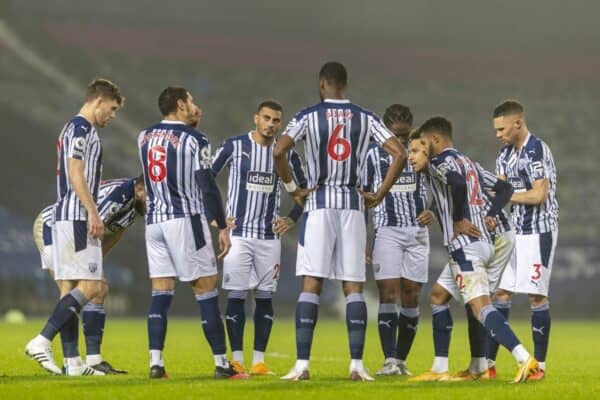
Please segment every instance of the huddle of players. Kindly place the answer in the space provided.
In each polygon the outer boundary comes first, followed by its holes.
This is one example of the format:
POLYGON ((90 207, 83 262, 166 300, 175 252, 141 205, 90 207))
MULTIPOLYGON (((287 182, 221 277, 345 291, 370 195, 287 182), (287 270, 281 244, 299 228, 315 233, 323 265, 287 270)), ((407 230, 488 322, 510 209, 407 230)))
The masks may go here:
POLYGON ((145 179, 113 181, 123 201, 103 199, 97 192, 112 181, 100 184, 101 151, 95 126, 105 126, 123 100, 114 83, 100 79, 91 83, 81 113, 66 125, 59 139, 58 201, 35 226, 41 254, 51 245, 54 274, 62 296, 43 331, 26 346, 26 353, 52 373, 61 373, 50 353, 50 342, 60 331, 67 375, 95 375, 120 372, 101 359, 99 349, 105 319, 101 305, 106 294, 101 257, 108 252, 107 232, 122 234, 137 212, 146 217, 146 242, 153 298, 148 316, 151 379, 167 377, 162 354, 176 277, 190 283, 199 306, 204 332, 214 354, 216 378, 247 378, 242 355, 246 292, 255 291, 255 340, 251 374, 273 374, 263 360, 273 321, 272 297, 280 271, 280 235, 289 229, 302 213, 296 272, 303 282, 296 310, 297 362, 283 380, 309 380, 309 360, 323 278, 341 280, 346 302, 346 319, 351 353, 350 376, 353 380, 372 380, 362 363, 367 318, 362 286, 366 279, 365 262, 371 260, 380 293, 379 332, 386 363, 377 375, 410 374, 405 363, 418 326, 418 300, 421 284, 427 281, 429 243, 427 227, 438 217, 450 258, 431 294, 434 329, 435 362, 431 370, 413 380, 472 380, 496 377, 492 362, 499 343, 511 350, 519 365, 515 382, 542 378, 550 321, 546 297, 557 230, 556 182, 553 159, 546 145, 527 131, 522 107, 517 102, 505 102, 493 113, 497 136, 507 143, 498 158, 498 179, 452 147, 452 124, 442 117, 431 118, 411 134, 412 115, 406 106, 391 105, 382 119, 345 99, 347 73, 343 65, 330 61, 319 70, 320 103, 297 113, 278 140, 274 140, 282 120, 282 107, 274 101, 262 102, 254 116, 255 130, 225 141, 213 157, 207 137, 194 129, 201 115, 190 93, 182 87, 167 87, 157 101, 164 120, 140 133, 138 142, 145 179), (466 304, 472 359, 470 368, 452 377, 448 372, 448 351, 452 322, 447 303, 461 295, 466 304), (531 293, 536 358, 527 353, 506 322, 511 293, 531 293), (234 361, 227 361, 224 328, 218 306, 216 261, 207 222, 219 227, 219 258, 224 258, 223 288, 229 291, 225 319, 234 361), (77 351, 78 313, 82 308, 88 356, 84 365, 77 351), (227 166, 230 172, 226 213, 214 178, 227 166), (372 257, 363 250, 367 248, 365 211, 372 207, 375 238, 372 257), (298 203, 288 217, 280 217, 280 186, 298 203), (304 140, 306 176, 293 144, 304 140), (503 207, 511 201, 517 239, 503 207), (507 262, 508 266, 492 304, 490 297, 507 262), (426 185, 434 197, 428 208, 426 185), (528 241, 523 247, 519 253, 519 240, 528 241), (395 306, 400 295, 402 307, 395 306))

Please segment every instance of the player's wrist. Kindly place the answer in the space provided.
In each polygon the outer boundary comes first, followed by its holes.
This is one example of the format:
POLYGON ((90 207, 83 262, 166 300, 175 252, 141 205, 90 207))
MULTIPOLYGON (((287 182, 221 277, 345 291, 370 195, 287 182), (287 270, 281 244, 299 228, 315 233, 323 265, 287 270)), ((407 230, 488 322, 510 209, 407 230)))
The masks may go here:
POLYGON ((283 182, 283 185, 286 191, 289 193, 295 192, 298 188, 294 180, 293 179, 289 182, 283 182))

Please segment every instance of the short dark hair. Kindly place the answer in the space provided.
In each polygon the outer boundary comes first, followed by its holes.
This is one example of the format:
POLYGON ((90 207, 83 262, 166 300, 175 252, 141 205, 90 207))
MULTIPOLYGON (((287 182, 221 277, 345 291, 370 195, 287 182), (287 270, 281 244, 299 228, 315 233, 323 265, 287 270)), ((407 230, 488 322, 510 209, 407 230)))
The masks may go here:
POLYGON ((514 100, 507 100, 496 106, 493 112, 493 118, 508 116, 516 114, 520 114, 524 112, 524 107, 518 102, 514 100))
POLYGON ((386 108, 382 118, 384 123, 386 127, 390 128, 392 124, 399 122, 407 123, 408 125, 412 125, 413 121, 413 116, 411 110, 407 106, 400 104, 392 104, 386 108))
POLYGON ((178 100, 187 101, 188 95, 188 90, 181 86, 169 86, 162 91, 159 96, 158 101, 158 106, 160 111, 163 116, 169 115, 177 110, 177 104, 178 100))
POLYGON ((122 105, 124 102, 124 98, 121 94, 118 86, 109 80, 101 78, 97 78, 92 81, 88 85, 86 89, 84 101, 89 102, 99 97, 106 99, 112 100, 116 101, 118 105, 122 105))
POLYGON ((420 127, 415 129, 414 129, 410 132, 409 137, 409 141, 421 139, 421 132, 420 127))
POLYGON ((447 119, 441 116, 437 116, 428 119, 418 128, 421 133, 438 133, 449 138, 452 138, 452 126, 451 122, 447 119))
POLYGON ((274 100, 270 99, 269 99, 262 101, 259 105, 257 109, 257 115, 261 110, 261 109, 266 107, 267 108, 283 113, 283 109, 282 105, 278 102, 274 100))
POLYGON ((346 69, 341 63, 332 61, 324 64, 321 68, 319 74, 319 79, 324 80, 329 84, 333 84, 339 88, 343 88, 347 86, 348 77, 346 69))

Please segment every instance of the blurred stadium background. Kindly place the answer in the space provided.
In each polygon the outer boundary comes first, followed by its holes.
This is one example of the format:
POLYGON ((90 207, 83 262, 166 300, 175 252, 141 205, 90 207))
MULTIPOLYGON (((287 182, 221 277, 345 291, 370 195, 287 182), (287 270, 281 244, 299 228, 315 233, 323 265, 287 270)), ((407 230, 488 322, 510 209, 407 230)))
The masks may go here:
MULTIPOLYGON (((31 223, 40 210, 55 200, 55 141, 62 126, 79 108, 84 86, 96 76, 114 79, 127 98, 126 105, 111 125, 100 132, 104 145, 104 178, 139 175, 136 141, 138 131, 159 119, 156 101, 159 91, 168 84, 182 84, 190 90, 205 113, 199 128, 210 136, 214 148, 227 137, 251 130, 254 108, 264 98, 275 98, 284 104, 286 121, 302 107, 317 102, 316 77, 321 63, 333 59, 343 62, 350 72, 350 99, 380 114, 389 103, 399 102, 411 106, 417 123, 436 113, 449 117, 455 125, 457 146, 492 170, 499 146, 491 126, 491 111, 503 98, 517 98, 525 105, 530 128, 550 145, 557 163, 560 209, 560 235, 554 268, 551 295, 554 314, 563 317, 600 317, 596 294, 599 277, 598 224, 600 220, 599 157, 600 101, 599 2, 539 0, 510 4, 457 0, 450 2, 413 2, 388 0, 372 2, 317 1, 283 2, 274 0, 209 2, 190 0, 173 0, 159 4, 140 0, 76 1, 0 0, 0 117, 2 121, 0 155, 2 186, 0 193, 0 314, 13 307, 31 314, 47 314, 58 292, 49 278, 40 270, 38 254, 31 237, 31 223)), ((106 306, 112 315, 144 316, 150 298, 141 219, 107 259, 106 270, 112 291, 106 306)), ((282 278, 277 296, 279 316, 290 314, 300 287, 294 276, 296 229, 284 239, 282 278)), ((435 279, 445 261, 437 226, 432 229, 431 279, 435 279)), ((185 315, 197 312, 188 288, 180 284, 173 312, 185 315)), ((323 300, 334 314, 340 294, 338 286, 329 285, 323 300)), ((515 315, 527 316, 527 307, 514 307, 515 315)), ((421 301, 426 304, 427 285, 421 301)), ((225 191, 226 179, 218 180, 225 191)), ((375 297, 374 284, 368 286, 375 297)))

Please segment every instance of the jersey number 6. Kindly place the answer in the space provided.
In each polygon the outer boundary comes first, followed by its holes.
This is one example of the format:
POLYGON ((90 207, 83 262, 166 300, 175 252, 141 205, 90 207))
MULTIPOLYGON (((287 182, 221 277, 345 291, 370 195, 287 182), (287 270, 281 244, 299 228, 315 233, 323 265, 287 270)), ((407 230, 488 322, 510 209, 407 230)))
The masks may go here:
POLYGON ((166 157, 167 155, 166 150, 163 146, 157 145, 149 149, 148 154, 148 174, 150 178, 153 182, 159 182, 165 179, 167 173, 166 168, 166 157))
POLYGON ((338 161, 343 161, 347 159, 350 155, 351 149, 351 145, 349 141, 344 138, 339 136, 342 131, 344 124, 338 124, 334 129, 331 137, 328 142, 327 149, 328 154, 333 160, 338 161))

